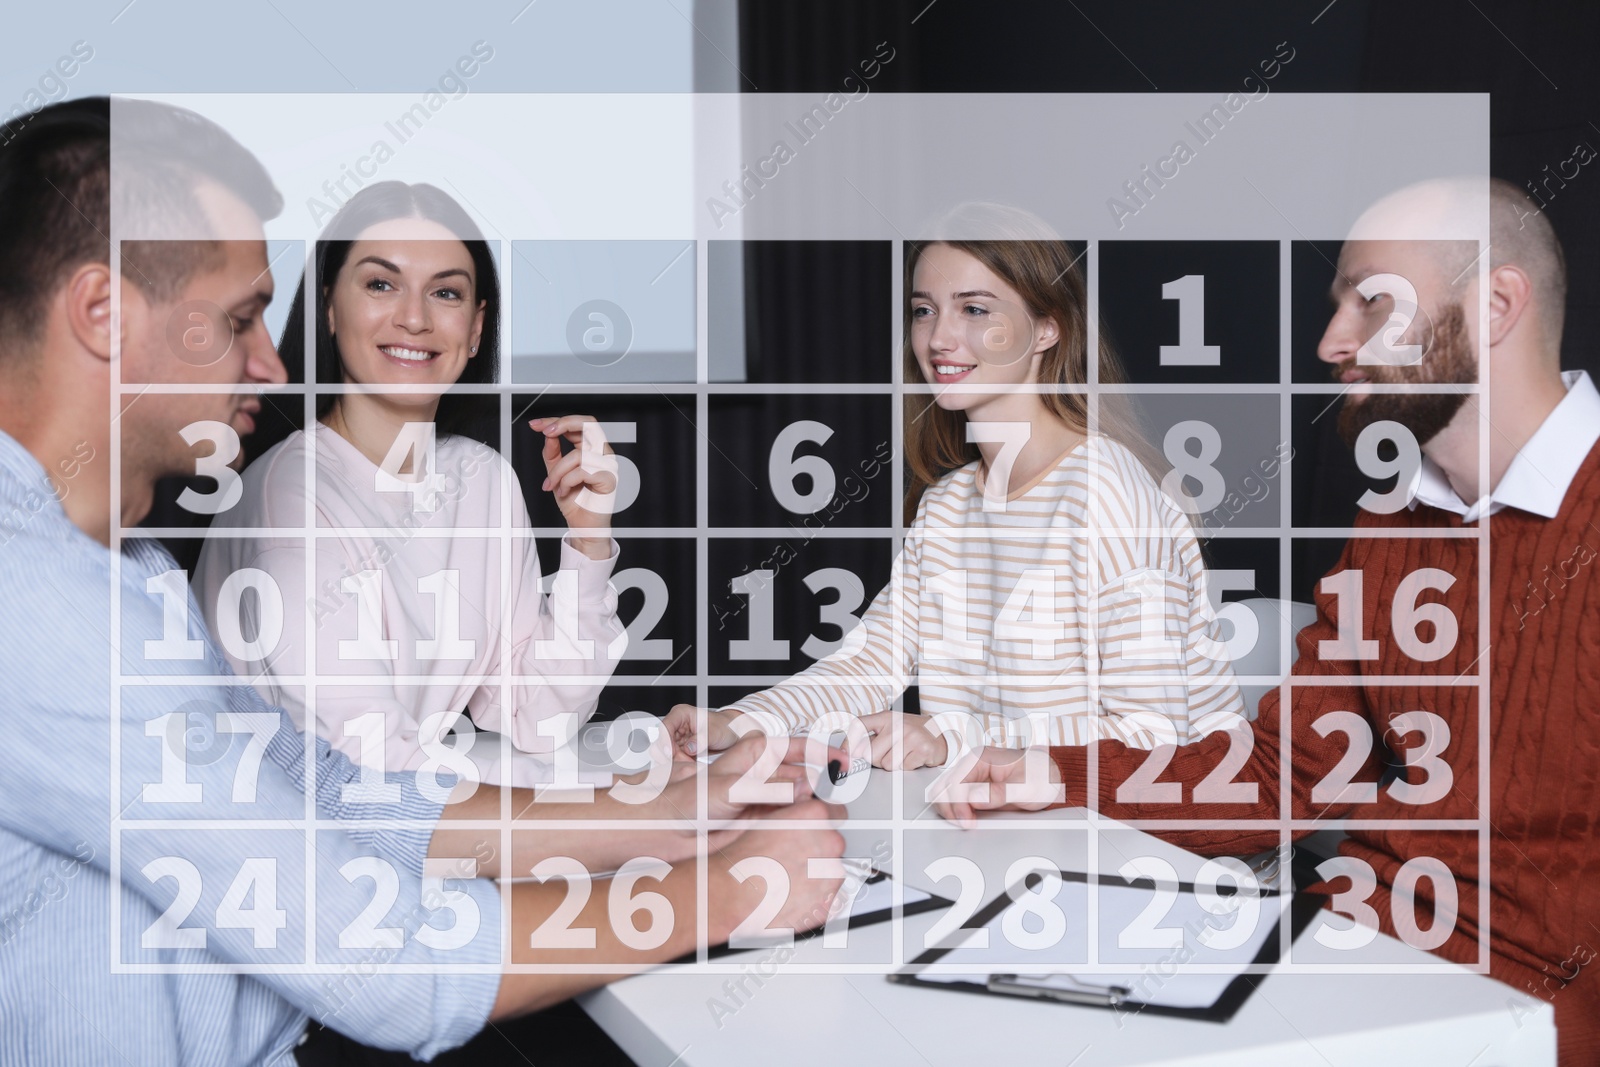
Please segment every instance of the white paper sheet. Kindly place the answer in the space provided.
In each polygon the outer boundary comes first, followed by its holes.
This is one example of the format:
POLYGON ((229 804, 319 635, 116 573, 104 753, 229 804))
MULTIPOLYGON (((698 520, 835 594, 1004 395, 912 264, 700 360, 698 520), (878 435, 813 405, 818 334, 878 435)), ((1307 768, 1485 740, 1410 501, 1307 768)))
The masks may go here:
MULTIPOLYGON (((1211 1006, 1276 931, 1287 897, 1231 898, 1212 902, 1217 912, 1207 911, 1194 893, 1176 893, 1147 916, 1156 892, 1144 886, 1106 885, 1094 886, 1098 907, 1098 958, 1101 965, 1127 966, 1126 971, 1085 973, 1070 979, 1070 964, 1088 961, 1088 906, 1091 887, 1081 882, 1064 882, 1053 902, 1067 919, 1059 937, 1018 901, 998 913, 983 929, 957 932, 960 945, 938 959, 937 965, 962 965, 961 973, 918 973, 919 980, 940 983, 969 982, 984 985, 991 974, 1019 974, 1035 984, 1065 988, 1122 986, 1129 1001, 1183 1008, 1202 1008, 1211 1006), (1237 968, 1221 973, 1194 973, 1202 965, 1237 968), (987 947, 978 943, 987 932, 987 947)), ((1045 910, 1035 902, 1034 912, 1045 910)))

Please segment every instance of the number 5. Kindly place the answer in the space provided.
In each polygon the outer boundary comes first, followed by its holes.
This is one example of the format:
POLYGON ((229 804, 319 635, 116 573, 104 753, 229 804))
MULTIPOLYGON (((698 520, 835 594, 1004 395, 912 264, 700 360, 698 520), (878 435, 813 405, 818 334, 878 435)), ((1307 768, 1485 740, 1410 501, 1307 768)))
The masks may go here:
POLYGON ((585 488, 577 497, 578 506, 598 514, 616 515, 625 510, 637 499, 641 486, 641 476, 636 464, 626 456, 605 451, 606 442, 629 444, 637 441, 637 422, 592 422, 582 424, 582 464, 585 469, 611 471, 616 479, 616 486, 612 493, 597 493, 585 488))

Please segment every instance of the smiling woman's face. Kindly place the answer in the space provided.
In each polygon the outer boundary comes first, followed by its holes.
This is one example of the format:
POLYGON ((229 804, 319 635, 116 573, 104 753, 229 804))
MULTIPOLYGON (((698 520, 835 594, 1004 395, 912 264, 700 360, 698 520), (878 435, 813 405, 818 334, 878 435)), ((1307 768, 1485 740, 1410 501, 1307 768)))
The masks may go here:
MULTIPOLYGON (((328 304, 329 327, 337 343, 346 381, 361 384, 431 384, 447 386, 459 380, 480 339, 486 304, 477 298, 475 266, 467 247, 444 227, 426 220, 402 219, 378 224, 363 231, 351 245, 347 259, 332 284, 328 304)), ((437 395, 411 394, 392 397, 393 403, 437 405, 437 395)))
POLYGON ((1016 290, 971 254, 946 244, 933 244, 923 251, 916 264, 910 297, 911 347, 925 381, 936 386, 935 403, 948 410, 966 410, 970 417, 976 409, 990 407, 1011 386, 1034 382, 1037 369, 1037 354, 1055 340, 1053 326, 1047 334, 1028 313, 1016 290))

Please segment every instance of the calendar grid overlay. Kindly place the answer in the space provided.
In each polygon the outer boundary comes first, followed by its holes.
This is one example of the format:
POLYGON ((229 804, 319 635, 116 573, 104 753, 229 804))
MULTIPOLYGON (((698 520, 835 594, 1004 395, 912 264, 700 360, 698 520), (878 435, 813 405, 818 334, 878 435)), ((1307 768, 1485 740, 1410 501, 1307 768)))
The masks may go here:
MULTIPOLYGON (((113 682, 111 712, 108 723, 110 763, 108 876, 112 885, 122 885, 121 825, 122 787, 121 762, 122 688, 120 683, 124 673, 122 663, 121 606, 122 562, 120 523, 111 529, 110 562, 109 672, 113 682)), ((120 893, 108 893, 110 903, 109 934, 106 950, 114 974, 121 965, 122 918, 120 893)), ((122 512, 121 487, 121 433, 113 432, 108 436, 112 476, 109 480, 110 514, 120 516, 122 512)), ((121 243, 113 239, 109 244, 110 270, 114 278, 121 278, 121 243)), ((121 284, 110 286, 112 322, 121 322, 121 284)), ((120 331, 112 331, 111 341, 113 366, 122 367, 122 344, 120 331)), ((111 394, 108 400, 113 410, 120 410, 121 391, 120 373, 112 375, 111 394)))
MULTIPOLYGON (((307 673, 311 679, 317 677, 318 643, 310 637, 316 633, 317 570, 314 557, 316 541, 311 540, 317 529, 315 511, 317 442, 315 434, 309 432, 316 424, 317 393, 316 316, 308 312, 304 317, 302 340, 304 375, 307 385, 302 397, 304 427, 307 431, 302 475, 307 489, 307 499, 302 514, 302 542, 309 558, 305 567, 305 632, 308 636, 304 651, 307 673)), ((317 823, 319 818, 316 808, 316 754, 314 746, 308 743, 305 747, 306 798, 305 903, 307 918, 305 963, 315 965, 318 960, 316 931, 317 823)), ((305 288, 308 296, 322 280, 317 275, 316 243, 307 241, 302 277, 310 282, 305 288)), ((318 686, 307 681, 305 685, 306 730, 308 734, 318 720, 318 686)))
MULTIPOLYGON (((1292 243, 1283 240, 1278 247, 1279 283, 1279 382, 1286 383, 1293 379, 1292 286, 1292 243)), ((1286 603, 1293 601, 1290 576, 1292 571, 1293 519, 1292 509, 1294 466, 1288 462, 1279 470, 1283 488, 1278 500, 1280 528, 1291 531, 1291 536, 1278 536, 1279 600, 1286 603)), ((1278 867, 1280 882, 1292 878, 1285 858, 1293 856, 1292 779, 1289 760, 1279 760, 1279 818, 1278 867)), ((1292 688, 1289 683, 1294 633, 1291 618, 1281 613, 1278 622, 1278 667, 1280 706, 1291 706, 1292 688)), ((1286 390, 1279 393, 1279 418, 1280 440, 1289 440, 1292 415, 1292 395, 1286 390)), ((1279 930, 1279 960, 1292 960, 1293 931, 1290 924, 1282 923, 1279 930)), ((1279 753, 1290 752, 1289 732, 1290 720, 1279 717, 1279 753)))
MULTIPOLYGON (((1492 736, 1490 731, 1491 683, 1488 678, 1479 688, 1477 745, 1479 754, 1478 795, 1478 854, 1480 875, 1478 887, 1478 966, 1487 972, 1491 953, 1491 863, 1490 835, 1493 824, 1488 806, 1491 789, 1492 736)), ((1492 520, 1487 517, 1478 523, 1478 632, 1479 648, 1473 664, 1489 664, 1491 619, 1490 609, 1491 569, 1490 532, 1492 520)), ((1483 382, 1483 393, 1479 405, 1479 486, 1492 486, 1490 456, 1491 427, 1489 421, 1492 399, 1493 360, 1489 359, 1487 336, 1480 335, 1476 356, 1483 382)), ((1490 260, 1487 243, 1481 241, 1477 257, 1479 293, 1489 293, 1490 260)))
MULTIPOLYGON (((891 380, 895 393, 890 413, 892 442, 903 442, 905 430, 905 361, 901 356, 906 342, 901 309, 906 299, 903 265, 907 241, 899 236, 891 244, 889 271, 891 301, 888 310, 891 344, 890 366, 891 380)), ((893 462, 891 466, 891 523, 894 533, 894 550, 897 556, 903 549, 907 530, 902 503, 906 492, 904 462, 893 462)), ((891 793, 891 854, 897 866, 906 855, 905 832, 905 797, 900 777, 896 775, 891 793)), ((891 930, 891 958, 895 966, 901 966, 908 957, 903 924, 896 920, 891 930)), ((893 885, 892 903, 897 919, 903 915, 905 885, 897 878, 893 885)), ((898 644, 906 640, 903 626, 897 618, 895 639, 898 644)), ((904 710, 905 696, 903 692, 891 705, 898 710, 904 710)))
MULTIPOLYGON (((905 440, 904 398, 932 388, 906 381, 902 360, 903 257, 908 243, 903 237, 884 242, 890 248, 890 371, 887 381, 783 384, 713 381, 710 322, 712 301, 708 238, 694 241, 694 382, 557 382, 534 387, 513 381, 510 339, 515 336, 517 256, 500 253, 506 297, 501 306, 501 332, 507 351, 497 383, 453 388, 451 393, 492 395, 499 411, 499 455, 511 458, 515 445, 514 396, 536 394, 535 400, 653 396, 666 400, 681 417, 693 401, 694 526, 618 526, 612 531, 625 554, 631 541, 693 542, 695 623, 692 634, 673 634, 675 651, 681 637, 693 638, 692 657, 685 648, 652 681, 650 673, 617 673, 611 684, 648 690, 661 682, 690 687, 699 707, 715 706, 713 692, 730 688, 753 690, 785 680, 790 674, 771 670, 735 671, 714 657, 712 568, 719 539, 779 542, 800 532, 796 525, 713 526, 713 473, 724 459, 757 474, 766 457, 724 456, 709 434, 718 416, 712 402, 719 397, 769 400, 785 395, 822 400, 847 395, 886 401, 892 442, 905 440)), ((1277 819, 1209 820, 1163 819, 1109 820, 1090 810, 1071 817, 1033 816, 1026 825, 1045 833, 1067 830, 1086 832, 1088 883, 1115 872, 1101 865, 1116 854, 1116 831, 1125 825, 1144 830, 1255 829, 1266 824, 1277 831, 1281 876, 1286 881, 1296 833, 1319 829, 1459 831, 1476 835, 1478 855, 1478 970, 1487 972, 1489 955, 1490 755, 1490 679, 1487 673, 1488 633, 1479 625, 1479 655, 1467 672, 1359 677, 1361 687, 1475 687, 1478 712, 1477 818, 1470 819, 1408 819, 1398 824, 1352 816, 1326 820, 1293 818, 1290 759, 1279 759, 1277 819)), ((305 768, 308 786, 303 817, 298 824, 276 820, 171 820, 127 815, 122 797, 120 715, 124 691, 143 687, 250 686, 256 679, 191 675, 168 677, 127 671, 122 635, 121 546, 126 541, 197 536, 185 527, 119 527, 112 532, 111 662, 117 714, 111 726, 112 812, 110 863, 113 880, 121 878, 121 834, 146 829, 234 832, 297 829, 305 836, 305 961, 284 968, 343 974, 349 965, 323 962, 317 953, 316 882, 319 867, 318 834, 348 827, 346 822, 318 817, 314 800, 317 767, 313 748, 307 747, 305 768)), ((1277 241, 1278 382, 1100 383, 1102 241, 1089 241, 1083 259, 1087 285, 1088 380, 1084 385, 1037 387, 1034 391, 1085 394, 1091 434, 1100 429, 1102 397, 1275 397, 1279 436, 1285 446, 1291 440, 1296 397, 1321 397, 1334 404, 1349 387, 1294 380, 1293 239, 1277 241)), ((1296 539, 1477 539, 1477 608, 1480 620, 1489 620, 1489 522, 1458 530, 1295 525, 1295 464, 1281 464, 1276 524, 1198 525, 1196 532, 1205 543, 1276 540, 1277 596, 1292 601, 1296 539)), ((397 528, 338 529, 319 526, 315 506, 306 507, 299 528, 224 528, 206 536, 227 538, 298 537, 307 549, 304 614, 307 635, 316 633, 316 547, 347 536, 386 537, 402 532, 397 528)), ((806 528, 804 537, 827 543, 864 542, 898 555, 909 533, 900 506, 905 490, 905 474, 898 450, 890 465, 890 516, 884 524, 831 523, 806 528)), ((547 525, 513 528, 511 508, 503 500, 497 525, 480 528, 404 528, 405 537, 423 539, 479 538, 497 541, 500 575, 510 575, 516 542, 560 537, 565 529, 547 525)), ((538 828, 616 830, 650 824, 652 820, 562 822, 513 813, 510 789, 498 788, 501 818, 495 823, 461 823, 462 828, 498 829, 500 856, 510 859, 514 834, 538 828)), ((300 396, 305 428, 315 425, 318 396, 407 391, 403 387, 342 385, 315 381, 315 323, 305 322, 306 384, 265 389, 274 396, 300 396)), ((1295 629, 1286 613, 1277 622, 1278 671, 1272 675, 1241 675, 1240 683, 1277 687, 1284 706, 1289 706, 1295 689, 1349 686, 1349 677, 1294 677, 1289 673, 1295 629)), ((945 832, 913 819, 901 772, 890 772, 895 784, 890 818, 852 820, 851 827, 887 832, 895 863, 906 857, 908 835, 945 832)), ((277 685, 303 686, 307 721, 317 722, 318 690, 361 685, 371 679, 357 675, 323 675, 318 671, 316 640, 306 641, 304 672, 274 674, 277 685)), ((709 800, 703 775, 697 793, 696 924, 705 931, 709 915, 709 800)), ((510 656, 501 655, 497 672, 478 679, 508 695, 514 687, 573 684, 583 675, 520 675, 510 656)), ((889 963, 868 965, 828 964, 817 973, 876 973, 902 965, 922 951, 896 923, 889 963)), ((1465 393, 1486 413, 1492 389, 1486 375, 1482 385, 1375 385, 1374 393, 1465 393)), ((128 385, 116 380, 112 387, 114 404, 138 395, 242 392, 244 387, 214 386, 128 385)), ((1279 927, 1281 968, 1308 973, 1337 973, 1355 967, 1294 958, 1288 924, 1279 927)), ((147 973, 151 966, 123 959, 120 899, 113 893, 110 953, 115 973, 147 973)), ((1120 531, 1091 526, 1083 530, 1054 528, 1031 535, 1018 531, 1007 533, 1020 539, 1086 536, 1092 544, 1112 533, 1161 534, 1165 528, 1120 531)), ((510 965, 509 941, 501 949, 507 971, 626 973, 628 969, 604 965, 510 965)), ((317 481, 315 436, 310 434, 304 456, 308 503, 314 506, 317 481)), ((1062 682, 1086 682, 1092 705, 1098 705, 1099 674, 1067 670, 1062 682)), ((1089 973, 1114 973, 1114 965, 1101 962, 1099 938, 1089 937, 1089 973)), ((737 973, 737 965, 709 962, 703 936, 697 952, 698 965, 714 973, 737 973)), ((962 677, 970 685, 1003 685, 1012 675, 993 671, 962 677)), ((1098 750, 1091 746, 1088 762, 1089 796, 1099 796, 1098 750)), ((957 529, 926 535, 958 541, 992 536, 986 531, 957 529)), ((1154 684, 1197 687, 1207 683, 1181 674, 1151 677, 1154 684)), ((1279 718, 1279 750, 1285 757, 1293 751, 1288 716, 1279 718)), ((1384 965, 1388 973, 1423 973, 1456 965, 1384 965)), ((979 821, 978 831, 1005 831, 1019 825, 1009 818, 979 821)), ((1488 433, 1480 433, 1480 473, 1488 485, 1488 433)), ((1099 892, 1088 893, 1089 928, 1098 930, 1099 892)), ((512 604, 501 598, 499 633, 510 633, 512 604)), ((368 827, 419 828, 421 824, 397 820, 364 821, 368 827)), ((438 678, 394 676, 396 685, 438 684, 438 678)), ((305 277, 315 272, 315 242, 305 243, 305 277)), ((496 735, 503 764, 513 756, 509 735, 496 735)), ((906 642, 904 612, 895 614, 895 645, 906 642)), ((114 433, 110 448, 113 467, 120 470, 121 439, 114 433)), ((894 678, 863 675, 847 684, 894 683, 894 678)), ((510 894, 502 896, 503 929, 511 930, 510 894)), ((166 971, 205 972, 208 965, 162 965, 166 971)), ((892 897, 897 910, 904 904, 904 885, 897 879, 892 897)), ((120 483, 112 478, 112 506, 120 515, 120 483)), ((277 964, 241 969, 242 973, 273 973, 277 964)), ((746 617, 755 615, 755 598, 744 600, 746 617)), ((114 244, 112 270, 120 270, 119 251, 114 244)), ((404 970, 403 966, 381 962, 379 969, 404 970)), ((1480 283, 1487 275, 1487 260, 1480 261, 1480 283)), ((522 470, 521 478, 536 477, 542 472, 522 470)), ((789 964, 799 974, 809 965, 789 964)), ((1005 887, 987 886, 989 896, 1005 887)))
MULTIPOLYGON (((696 275, 695 297, 696 373, 695 417, 695 522, 700 531, 710 530, 709 493, 710 443, 705 430, 709 421, 710 345, 710 291, 709 242, 697 241, 695 251, 696 275)), ((695 698, 697 707, 710 707, 710 592, 704 579, 710 564, 710 544, 707 536, 696 536, 695 627, 695 698)), ((696 865, 696 930, 703 932, 696 939, 696 966, 708 967, 709 940, 703 933, 709 929, 709 870, 710 856, 709 831, 697 832, 696 865)), ((709 817, 709 796, 707 776, 701 774, 697 779, 696 797, 697 815, 703 820, 709 817)))
MULTIPOLYGON (((1086 366, 1088 387, 1087 430, 1091 437, 1100 432, 1101 367, 1100 362, 1103 324, 1100 320, 1101 299, 1100 242, 1091 240, 1086 249, 1087 320, 1086 325, 1086 366)), ((1088 938, 1087 964, 1091 970, 1099 963, 1100 938, 1093 933, 1100 931, 1099 912, 1100 896, 1098 892, 1102 854, 1101 821, 1095 818, 1090 824, 1087 848, 1086 878, 1091 890, 1087 895, 1086 929, 1092 933, 1088 938)), ((1100 769, 1097 746, 1090 746, 1087 770, 1089 808, 1097 813, 1100 793, 1100 769)), ((1087 685, 1087 703, 1090 708, 1101 707, 1099 672, 1093 672, 1087 685)), ((1100 558, 1099 531, 1092 527, 1089 534, 1090 559, 1100 558)), ((1087 610, 1090 619, 1099 617, 1099 590, 1092 589, 1087 610)), ((1095 663, 1101 662, 1096 646, 1098 635, 1091 626, 1086 640, 1095 663)), ((1092 477, 1101 459, 1099 452, 1092 452, 1090 458, 1092 477)))

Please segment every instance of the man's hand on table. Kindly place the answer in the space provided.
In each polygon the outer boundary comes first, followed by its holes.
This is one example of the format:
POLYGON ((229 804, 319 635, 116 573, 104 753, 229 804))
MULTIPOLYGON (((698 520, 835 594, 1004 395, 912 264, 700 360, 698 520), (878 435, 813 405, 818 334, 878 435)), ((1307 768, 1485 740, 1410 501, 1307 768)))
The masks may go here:
MULTIPOLYGON (((786 806, 800 803, 814 796, 814 781, 818 771, 805 765, 807 739, 753 734, 741 739, 710 765, 674 760, 671 778, 660 799, 664 810, 669 816, 692 821, 696 808, 697 779, 702 769, 707 779, 707 819, 710 831, 709 842, 713 850, 724 846, 746 830, 746 817, 769 817, 786 806)), ((681 831, 692 839, 695 830, 692 825, 681 831)), ((829 750, 835 758, 843 755, 834 750, 829 750)))
POLYGON ((706 776, 708 845, 714 850, 725 847, 747 829, 746 817, 767 817, 780 808, 809 800, 821 769, 802 765, 809 753, 813 761, 846 758, 836 747, 810 751, 807 740, 755 733, 723 752, 713 764, 674 760, 664 731, 651 747, 649 769, 617 778, 615 785, 584 798, 553 791, 540 798, 533 789, 512 789, 511 813, 524 824, 514 838, 510 863, 501 861, 499 829, 480 825, 501 819, 500 790, 477 787, 468 797, 447 804, 429 851, 434 858, 474 856, 480 876, 526 875, 536 863, 553 855, 575 858, 593 870, 613 869, 634 856, 647 854, 672 862, 693 858, 697 849, 698 778, 706 776), (630 822, 633 829, 591 833, 580 827, 584 819, 630 822), (543 819, 555 824, 548 830, 530 834, 543 819), (481 824, 471 829, 455 827, 468 819, 481 824))
MULTIPOLYGON (((832 826, 846 817, 844 809, 814 798, 814 780, 820 769, 806 766, 808 740, 755 733, 739 739, 711 764, 673 760, 669 781, 659 797, 659 813, 684 821, 677 831, 692 851, 694 847, 698 780, 702 772, 706 777, 711 943, 721 943, 775 892, 782 896, 782 906, 766 925, 803 931, 822 924, 843 877, 811 873, 811 859, 834 860, 843 855, 844 837, 832 826), (805 828, 774 827, 772 821, 811 823, 805 828)), ((822 758, 843 758, 843 752, 829 748, 822 758)))
POLYGON ((708 893, 711 945, 727 941, 734 930, 776 893, 783 902, 766 924, 771 929, 790 928, 799 932, 823 925, 843 881, 843 870, 837 863, 821 865, 830 873, 813 872, 811 860, 838 860, 844 853, 844 838, 833 825, 845 818, 844 809, 813 798, 761 813, 764 820, 810 822, 807 828, 774 827, 770 822, 746 829, 725 847, 713 847, 710 855, 708 893))

